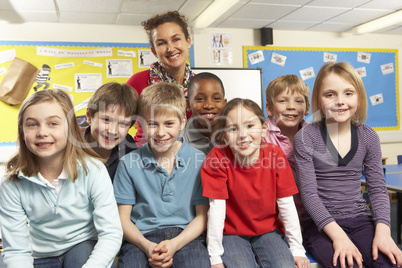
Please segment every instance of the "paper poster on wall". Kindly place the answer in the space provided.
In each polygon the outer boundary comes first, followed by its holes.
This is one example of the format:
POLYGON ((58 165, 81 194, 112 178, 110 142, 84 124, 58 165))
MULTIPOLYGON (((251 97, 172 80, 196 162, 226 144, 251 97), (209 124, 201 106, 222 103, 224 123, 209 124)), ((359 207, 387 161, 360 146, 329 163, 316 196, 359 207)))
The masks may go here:
POLYGON ((118 50, 117 52, 117 56, 128 57, 136 57, 136 52, 134 51, 130 51, 118 50))
POLYGON ((77 73, 79 74, 75 74, 76 88, 76 92, 93 92, 97 89, 102 85, 102 76, 99 72, 99 74, 93 73, 86 73, 88 74, 82 73, 77 73))
POLYGON ((280 66, 285 66, 287 56, 286 58, 286 56, 275 53, 272 53, 271 62, 280 66))
POLYGON ((35 92, 36 91, 40 89, 48 89, 50 86, 49 82, 50 84, 52 81, 52 80, 50 76, 51 68, 48 64, 43 64, 38 75, 37 76, 35 80, 36 84, 36 85, 34 88, 35 92))
POLYGON ((230 33, 210 33, 209 51, 210 57, 210 64, 213 65, 231 65, 233 61, 232 58, 231 37, 230 33))
POLYGON ((102 68, 103 66, 103 64, 102 63, 91 61, 85 60, 84 59, 83 64, 96 67, 102 68))
POLYGON ((71 63, 67 63, 59 64, 55 65, 55 69, 59 69, 70 68, 75 66, 75 63, 73 62, 69 62, 71 63))
POLYGON ((213 65, 231 65, 232 63, 232 53, 231 49, 213 49, 212 52, 210 60, 210 64, 213 65))
POLYGON ((357 54, 357 60, 358 62, 362 62, 365 63, 370 64, 371 57, 371 53, 359 52, 357 54))
POLYGON ((112 48, 108 47, 107 48, 87 49, 79 49, 81 50, 73 49, 65 49, 46 47, 42 46, 38 46, 36 51, 38 56, 64 57, 86 57, 84 58, 91 57, 99 57, 112 56, 113 54, 112 48))
POLYGON ((259 50, 255 52, 250 54, 248 57, 249 57, 249 60, 252 65, 265 60, 263 53, 261 50, 259 50))
POLYGON ((378 94, 371 96, 370 97, 371 104, 374 106, 380 104, 384 102, 383 96, 381 92, 380 94, 378 94))
POLYGON ((212 48, 231 48, 231 34, 229 33, 224 33, 214 32, 216 33, 211 33, 209 34, 210 38, 209 47, 212 48))
POLYGON ((125 77, 129 78, 133 74, 132 65, 132 60, 130 59, 108 59, 106 60, 107 70, 107 78, 121 77, 125 77))
POLYGON ((150 67, 150 65, 158 60, 154 55, 151 50, 139 50, 138 52, 139 56, 138 65, 139 68, 146 68, 150 67))
POLYGON ((324 58, 323 61, 326 62, 336 62, 337 60, 337 54, 325 52, 324 54, 324 58))
POLYGON ((356 70, 358 73, 361 78, 362 76, 362 78, 367 76, 366 68, 364 67, 359 67, 361 68, 356 68, 356 70))
POLYGON ((15 49, 11 49, 9 50, 1 51, 0 54, 0 64, 12 61, 16 56, 16 51, 15 49))
POLYGON ((315 77, 314 67, 310 67, 299 71, 302 79, 305 80, 315 77))
POLYGON ((390 73, 394 73, 394 68, 393 63, 389 63, 387 64, 381 65, 381 70, 383 75, 390 74, 390 73))

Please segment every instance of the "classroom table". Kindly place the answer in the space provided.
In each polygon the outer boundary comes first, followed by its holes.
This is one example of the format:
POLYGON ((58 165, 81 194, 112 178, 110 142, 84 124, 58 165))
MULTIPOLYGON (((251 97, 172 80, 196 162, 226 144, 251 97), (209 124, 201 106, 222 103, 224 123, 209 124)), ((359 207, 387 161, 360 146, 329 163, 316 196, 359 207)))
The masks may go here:
MULTIPOLYGON (((401 245, 401 235, 402 213, 402 165, 382 165, 385 169, 385 173, 384 175, 387 188, 389 190, 395 191, 397 196, 397 243, 401 245)), ((365 178, 366 177, 362 176, 362 183, 365 183, 365 178)))
POLYGON ((402 165, 398 165, 397 164, 393 165, 383 165, 383 168, 385 168, 385 174, 402 173, 402 165))

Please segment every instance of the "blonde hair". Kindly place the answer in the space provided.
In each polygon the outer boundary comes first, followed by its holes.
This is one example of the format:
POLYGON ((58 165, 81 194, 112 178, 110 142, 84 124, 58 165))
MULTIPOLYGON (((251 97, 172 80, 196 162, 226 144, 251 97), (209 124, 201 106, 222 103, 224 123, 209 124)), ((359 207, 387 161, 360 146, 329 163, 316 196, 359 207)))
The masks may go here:
POLYGON ((135 119, 134 114, 135 116, 137 112, 138 94, 131 86, 127 84, 122 84, 114 82, 110 82, 103 85, 94 92, 90 99, 88 103, 88 111, 91 117, 94 117, 95 113, 101 110, 112 109, 119 109, 124 112, 126 117, 132 117, 132 124, 135 119))
POLYGON ((163 113, 175 112, 180 120, 181 121, 185 118, 186 108, 186 101, 183 92, 177 85, 173 83, 160 82, 151 85, 145 88, 140 95, 138 104, 139 108, 139 114, 142 119, 149 119, 152 115, 165 114, 163 113))
POLYGON ((21 105, 18 116, 18 140, 19 147, 18 151, 8 162, 6 168, 6 175, 9 179, 18 180, 18 173, 21 172, 26 176, 30 177, 36 175, 39 171, 39 166, 37 156, 30 151, 24 141, 23 123, 23 116, 28 107, 37 104, 47 102, 54 102, 58 104, 65 114, 68 126, 68 140, 63 161, 64 166, 67 170, 69 176, 73 182, 77 179, 78 173, 78 168, 77 161, 80 161, 86 173, 88 173, 88 169, 85 160, 87 156, 98 157, 96 153, 88 146, 81 132, 75 116, 73 105, 69 96, 64 92, 60 90, 53 90, 49 89, 36 92, 28 97, 21 105))
POLYGON ((297 93, 301 94, 305 98, 306 109, 310 108, 309 107, 310 90, 306 83, 300 78, 296 75, 289 74, 291 75, 286 75, 280 76, 271 81, 268 85, 265 92, 266 96, 266 101, 269 106, 272 107, 274 106, 274 101, 277 96, 283 92, 287 90, 292 94, 297 93))
POLYGON ((225 142, 223 138, 223 135, 226 130, 226 120, 228 116, 228 115, 231 111, 239 106, 243 107, 254 113, 259 119, 262 125, 266 122, 266 119, 264 113, 258 104, 251 100, 250 99, 234 98, 224 105, 221 111, 216 124, 218 130, 219 128, 220 132, 216 135, 216 142, 219 144, 225 144, 225 142))
POLYGON ((349 83, 355 88, 358 95, 358 105, 356 113, 352 117, 351 122, 357 126, 360 126, 365 121, 367 114, 367 99, 365 90, 363 82, 360 76, 353 66, 347 63, 343 62, 337 63, 329 63, 324 65, 320 70, 317 75, 314 85, 312 96, 313 122, 318 122, 322 120, 325 116, 321 108, 320 97, 320 88, 323 81, 329 74, 333 73, 337 75, 349 83))

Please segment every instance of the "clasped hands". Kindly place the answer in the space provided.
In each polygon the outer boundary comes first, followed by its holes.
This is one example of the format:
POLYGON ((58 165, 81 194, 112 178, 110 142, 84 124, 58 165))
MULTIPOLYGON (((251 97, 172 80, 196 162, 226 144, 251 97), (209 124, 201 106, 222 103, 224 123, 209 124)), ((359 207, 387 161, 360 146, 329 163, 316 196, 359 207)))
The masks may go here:
POLYGON ((147 253, 149 264, 152 268, 165 268, 170 267, 173 263, 173 257, 177 250, 176 249, 175 243, 170 240, 164 240, 158 244, 154 243, 151 244, 147 253))

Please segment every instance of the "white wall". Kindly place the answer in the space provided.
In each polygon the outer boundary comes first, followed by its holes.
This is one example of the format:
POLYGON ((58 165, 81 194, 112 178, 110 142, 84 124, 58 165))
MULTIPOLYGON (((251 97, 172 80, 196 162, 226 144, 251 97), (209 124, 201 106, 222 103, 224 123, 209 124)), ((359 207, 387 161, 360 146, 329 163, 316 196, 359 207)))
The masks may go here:
MULTIPOLYGON (((142 27, 134 26, 102 25, 76 24, 46 23, 30 23, 18 24, 0 23, 0 40, 27 41, 65 41, 88 42, 121 42, 144 43, 148 42, 147 37, 142 27)), ((367 34, 358 36, 347 33, 313 32, 274 30, 273 34, 274 46, 307 47, 366 48, 391 49, 398 49, 402 47, 402 36, 398 35, 367 34)), ((193 39, 195 55, 195 67, 217 67, 209 64, 209 56, 208 40, 210 32, 226 32, 231 34, 232 47, 233 53, 233 64, 229 66, 220 66, 238 68, 243 67, 243 46, 256 46, 260 45, 259 30, 244 29, 210 28, 204 30, 198 31, 193 34, 193 39)), ((396 163, 396 155, 402 154, 402 131, 388 131, 385 133, 380 133, 382 143, 383 156, 388 158, 387 164, 396 163), (399 142, 385 143, 395 140, 399 142)), ((399 52, 399 62, 402 62, 401 55, 399 52)), ((399 77, 402 77, 401 69, 399 69, 399 77)))

